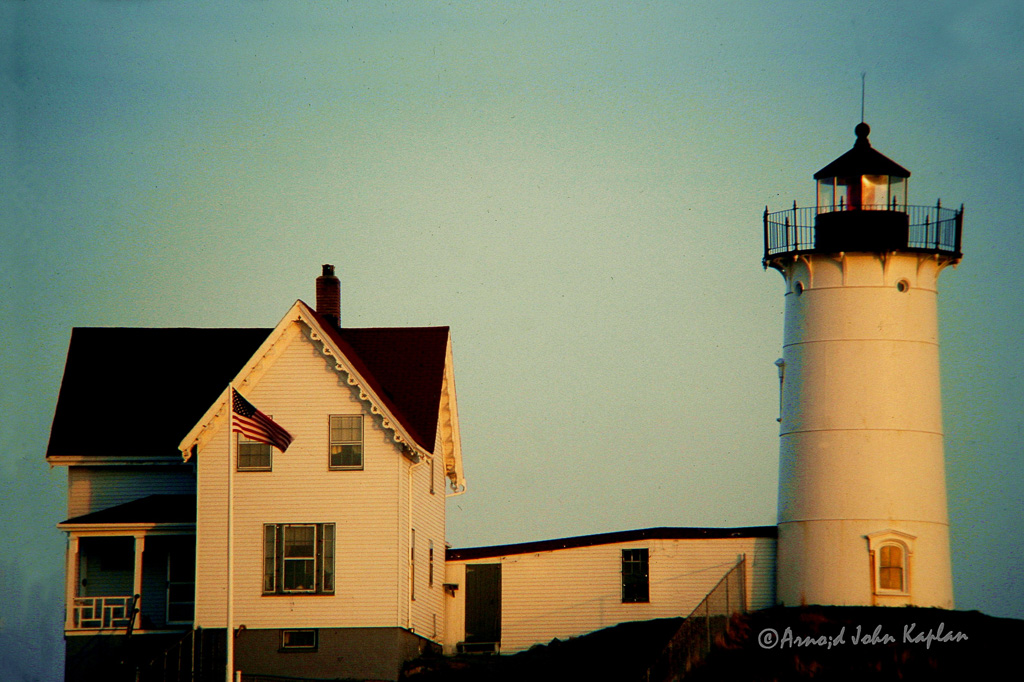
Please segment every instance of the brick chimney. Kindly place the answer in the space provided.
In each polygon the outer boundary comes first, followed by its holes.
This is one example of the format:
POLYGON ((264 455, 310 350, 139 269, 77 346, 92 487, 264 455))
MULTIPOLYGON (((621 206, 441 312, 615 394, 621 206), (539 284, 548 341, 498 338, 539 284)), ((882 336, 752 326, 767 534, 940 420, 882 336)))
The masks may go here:
POLYGON ((340 327, 340 320, 341 292, 340 281, 335 275, 334 265, 324 264, 322 268, 322 275, 316 278, 316 312, 325 318, 336 327, 340 327))

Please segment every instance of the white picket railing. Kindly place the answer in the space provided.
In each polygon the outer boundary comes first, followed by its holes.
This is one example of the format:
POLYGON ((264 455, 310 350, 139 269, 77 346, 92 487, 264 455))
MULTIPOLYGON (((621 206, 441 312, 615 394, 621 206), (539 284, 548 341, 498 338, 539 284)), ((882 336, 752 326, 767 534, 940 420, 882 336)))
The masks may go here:
POLYGON ((100 596, 96 597, 73 597, 73 612, 72 627, 78 629, 127 628, 133 615, 134 600, 132 596, 100 596))

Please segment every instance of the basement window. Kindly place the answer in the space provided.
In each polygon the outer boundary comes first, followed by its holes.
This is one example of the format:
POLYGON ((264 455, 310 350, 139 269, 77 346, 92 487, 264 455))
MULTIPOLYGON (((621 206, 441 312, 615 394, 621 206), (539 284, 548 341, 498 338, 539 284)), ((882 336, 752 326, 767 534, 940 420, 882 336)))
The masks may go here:
POLYGON ((315 629, 305 629, 301 630, 281 630, 281 651, 316 651, 318 646, 318 631, 315 629))

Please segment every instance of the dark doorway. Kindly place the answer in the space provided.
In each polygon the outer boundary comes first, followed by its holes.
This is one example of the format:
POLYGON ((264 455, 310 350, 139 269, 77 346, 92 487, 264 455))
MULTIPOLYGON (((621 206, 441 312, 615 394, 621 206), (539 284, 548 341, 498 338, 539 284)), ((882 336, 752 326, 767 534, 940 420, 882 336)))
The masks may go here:
POLYGON ((501 636, 501 564, 467 564, 466 569, 466 594, 465 651, 497 651, 501 636))

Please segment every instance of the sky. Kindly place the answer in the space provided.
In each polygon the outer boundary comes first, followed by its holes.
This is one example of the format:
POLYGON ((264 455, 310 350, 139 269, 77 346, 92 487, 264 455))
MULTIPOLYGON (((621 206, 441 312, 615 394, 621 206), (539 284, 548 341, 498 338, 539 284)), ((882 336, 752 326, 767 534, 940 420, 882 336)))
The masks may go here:
MULTIPOLYGON (((1024 241, 1016 198, 1024 194, 1024 132, 1019 106, 1024 83, 1024 5, 1017 2, 522 2, 27 2, 0 0, 0 517, 9 535, 0 545, 0 678, 60 679, 64 536, 54 526, 66 516, 66 470, 49 469, 43 458, 71 330, 75 326, 273 327, 297 297, 310 302, 322 262, 338 266, 344 326, 451 326, 468 491, 449 500, 448 541, 455 546, 495 544, 654 526, 764 526, 776 522, 778 380, 774 361, 781 355, 783 287, 779 274, 762 269, 762 212, 814 202, 813 173, 852 147, 865 74, 865 114, 874 147, 910 170, 910 204, 965 205, 963 262, 940 277, 940 334, 954 589, 957 608, 1024 619, 1024 314, 1024 241)), ((138 372, 143 391, 171 381, 155 358, 138 372)))

